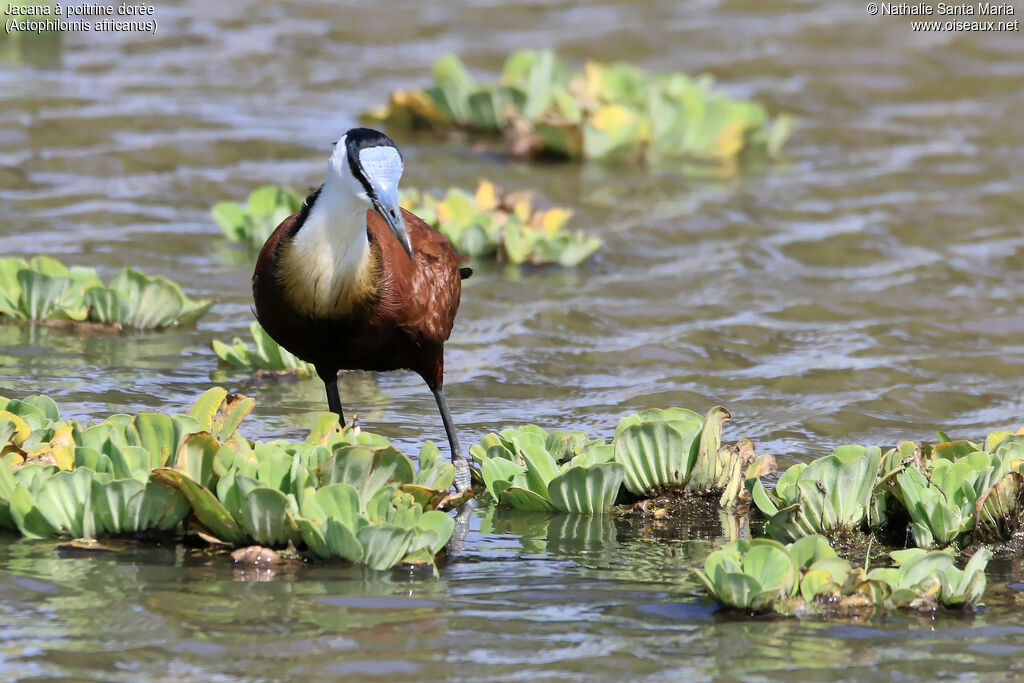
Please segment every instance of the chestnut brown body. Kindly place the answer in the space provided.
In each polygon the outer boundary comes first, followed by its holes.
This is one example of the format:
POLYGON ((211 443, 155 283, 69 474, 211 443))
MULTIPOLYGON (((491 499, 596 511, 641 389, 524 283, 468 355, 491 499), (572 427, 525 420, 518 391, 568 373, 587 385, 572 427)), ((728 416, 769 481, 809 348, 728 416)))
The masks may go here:
POLYGON ((369 267, 364 285, 341 295, 353 298, 338 307, 346 312, 325 317, 303 312, 290 302, 283 279, 289 274, 281 267, 281 256, 302 226, 308 208, 285 219, 263 246, 253 276, 255 311, 259 322, 275 341, 298 357, 313 364, 324 382, 332 382, 340 369, 383 371, 409 369, 419 373, 433 391, 443 385, 443 346, 451 332, 461 297, 460 256, 452 250, 446 237, 403 208, 402 213, 413 247, 412 258, 405 252, 384 221, 372 208, 366 212, 369 267))

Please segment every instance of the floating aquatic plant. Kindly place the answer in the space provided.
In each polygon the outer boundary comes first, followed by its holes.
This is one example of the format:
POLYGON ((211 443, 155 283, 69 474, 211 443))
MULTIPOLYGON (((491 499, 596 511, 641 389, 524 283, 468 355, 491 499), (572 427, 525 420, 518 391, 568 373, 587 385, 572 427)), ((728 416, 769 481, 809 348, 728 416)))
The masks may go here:
POLYGON ((185 415, 154 414, 116 415, 89 427, 61 420, 56 404, 48 397, 34 396, 21 400, 0 399, 0 524, 33 538, 112 536, 174 531, 189 513, 209 540, 231 545, 294 546, 321 557, 339 557, 382 570, 402 561, 430 563, 452 534, 453 520, 437 509, 454 481, 454 468, 429 441, 421 451, 419 471, 382 437, 340 428, 335 415, 324 414, 316 421, 306 442, 252 442, 240 435, 238 428, 255 401, 215 387, 199 397, 185 415))
POLYGON ((543 210, 533 208, 533 193, 526 191, 504 193, 491 182, 481 179, 475 194, 456 188, 449 189, 443 199, 413 190, 403 193, 402 205, 448 237, 455 251, 474 257, 494 257, 504 263, 540 265, 554 263, 565 266, 576 266, 594 254, 602 245, 601 239, 578 231, 571 232, 565 228, 572 215, 572 210, 559 207, 543 210))
POLYGON ((478 444, 471 447, 470 452, 481 466, 481 475, 489 494, 498 504, 523 510, 593 514, 609 512, 614 504, 625 474, 625 467, 613 461, 613 450, 602 440, 591 440, 582 432, 548 432, 532 424, 514 429, 506 429, 497 434, 489 434, 478 444))
POLYGON ((721 444, 721 427, 730 414, 724 408, 714 407, 705 418, 685 409, 649 410, 621 419, 611 445, 600 439, 591 439, 583 432, 548 432, 532 424, 488 435, 470 451, 481 466, 482 481, 493 499, 505 506, 534 511, 596 513, 609 512, 619 496, 622 484, 633 497, 648 497, 668 493, 700 496, 715 495, 725 508, 746 501, 745 478, 764 475, 768 455, 755 462, 753 445, 746 439, 733 446, 721 444))
POLYGON ((433 66, 434 85, 425 89, 397 90, 384 108, 364 114, 366 119, 404 128, 458 129, 504 133, 511 153, 524 156, 555 155, 577 159, 636 159, 652 157, 675 157, 730 162, 742 154, 755 152, 775 157, 791 131, 792 121, 787 115, 770 119, 762 105, 732 98, 714 89, 710 76, 694 78, 681 73, 649 74, 633 64, 588 62, 582 72, 572 72, 552 51, 520 50, 507 58, 498 84, 479 84, 455 55, 442 56, 433 66))
POLYGON ((931 608, 937 603, 947 607, 969 607, 978 603, 983 596, 986 585, 984 570, 991 557, 991 552, 983 548, 974 553, 963 570, 956 567, 952 553, 915 548, 890 553, 897 567, 872 570, 868 575, 873 580, 887 583, 892 589, 891 601, 896 606, 931 608))
POLYGON ((178 285, 169 279, 157 276, 148 276, 129 268, 116 273, 105 286, 93 269, 85 267, 67 267, 52 257, 39 256, 27 261, 16 257, 0 258, 0 317, 54 324, 86 322, 143 329, 161 328, 175 324, 191 324, 204 315, 213 304, 209 301, 195 301, 186 296, 178 285))
POLYGON ((32 538, 115 536, 174 530, 190 509, 181 495, 148 481, 150 470, 186 456, 177 448, 185 433, 199 428, 196 420, 188 415, 169 416, 157 413, 143 413, 135 416, 117 415, 84 429, 74 421, 61 421, 55 403, 46 396, 32 396, 20 401, 0 399, 0 433, 0 437, 7 436, 0 461, 0 524, 32 538), (18 426, 12 433, 10 425, 18 426))
POLYGON ((72 471, 62 471, 55 465, 28 464, 13 468, 5 462, 0 462, 0 526, 20 531, 26 538, 54 538, 58 537, 89 538, 169 531, 177 527, 190 510, 185 499, 175 491, 148 481, 148 462, 142 470, 119 471, 115 474, 77 467, 72 471))
POLYGON ((795 594, 799 584, 799 569, 788 549, 780 543, 767 539, 733 540, 722 549, 711 554, 706 561, 704 571, 694 571, 697 577, 715 599, 729 607, 757 611, 766 610, 778 602, 795 594))
POLYGON ((943 441, 931 447, 904 441, 882 455, 878 447, 843 446, 830 455, 807 464, 796 464, 784 473, 772 491, 767 491, 759 481, 748 479, 754 503, 768 519, 766 530, 780 540, 796 539, 809 534, 850 531, 868 527, 875 529, 905 521, 916 545, 922 548, 940 547, 964 541, 996 542, 1006 540, 1020 527, 1024 509, 1024 436, 1003 431, 990 434, 983 446, 966 440, 953 441, 942 435, 943 441))
MULTIPOLYGON (((447 237, 456 251, 469 256, 494 258, 506 263, 517 264, 576 266, 594 254, 603 244, 599 238, 565 228, 573 212, 560 206, 544 210, 533 208, 533 193, 526 191, 504 193, 489 181, 481 180, 475 193, 452 187, 442 199, 416 190, 402 191, 401 206, 411 211, 447 237)), ((245 242, 259 248, 283 219, 297 211, 301 203, 300 198, 286 189, 266 185, 254 191, 245 207, 231 202, 218 203, 213 210, 214 218, 230 240, 245 242)))
POLYGON ((307 547, 313 554, 325 558, 338 557, 382 570, 404 561, 431 562, 452 534, 453 522, 445 513, 434 510, 448 490, 429 487, 446 484, 441 477, 420 485, 411 461, 379 437, 359 435, 354 442, 338 441, 331 449, 312 440, 299 444, 283 442, 258 443, 237 449, 212 443, 203 451, 197 467, 155 469, 153 479, 181 492, 188 500, 197 519, 208 536, 231 546, 260 545, 270 547, 307 547))
POLYGON ((703 571, 695 570, 695 575, 714 599, 727 607, 751 611, 775 610, 786 613, 827 612, 861 609, 909 607, 919 609, 933 609, 940 604, 947 607, 973 606, 981 599, 985 588, 984 569, 992 554, 983 548, 974 555, 963 570, 956 568, 952 553, 914 549, 891 553, 896 566, 869 571, 852 567, 848 561, 839 557, 822 535, 808 535, 788 545, 770 539, 736 540, 708 556, 703 571))
POLYGON ((252 348, 240 337, 235 337, 230 345, 218 340, 212 341, 212 349, 221 360, 235 367, 254 373, 263 372, 286 373, 306 377, 315 375, 315 370, 312 365, 299 359, 275 342, 257 321, 253 321, 249 327, 254 344, 252 348))
POLYGON ((260 248, 273 231, 288 217, 300 209, 302 202, 301 198, 292 191, 277 186, 267 185, 258 188, 251 192, 245 205, 228 201, 216 203, 211 212, 214 220, 230 241, 244 242, 255 248, 260 248))
POLYGON ((724 408, 716 406, 704 417, 689 410, 678 408, 648 410, 623 418, 617 426, 613 442, 614 459, 626 468, 625 486, 634 496, 649 496, 668 491, 683 492, 700 496, 717 495, 724 507, 746 501, 746 492, 743 484, 745 477, 759 477, 771 456, 763 456, 756 464, 753 444, 744 439, 734 445, 723 445, 721 441, 722 426, 731 415, 724 408))
POLYGON ((878 447, 844 446, 837 449, 830 455, 807 464, 795 464, 785 472, 771 492, 767 492, 759 480, 752 481, 752 501, 768 519, 767 529, 771 535, 784 540, 794 540, 811 534, 845 532, 859 529, 867 518, 882 453, 878 447))
POLYGON ((1024 449, 1019 437, 1011 437, 992 453, 978 450, 952 460, 941 456, 943 452, 954 454, 947 450, 933 451, 933 456, 922 469, 907 467, 896 474, 894 494, 909 516, 915 544, 922 548, 948 545, 978 528, 985 540, 1003 540, 1019 526, 1024 463, 1021 459, 1024 449))

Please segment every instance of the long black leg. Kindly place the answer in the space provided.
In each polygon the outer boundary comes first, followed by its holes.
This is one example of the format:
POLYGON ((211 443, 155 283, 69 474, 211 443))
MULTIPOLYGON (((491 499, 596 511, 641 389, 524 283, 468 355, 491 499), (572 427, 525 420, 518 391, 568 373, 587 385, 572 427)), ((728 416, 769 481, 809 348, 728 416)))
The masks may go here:
POLYGON ((345 421, 339 392, 337 382, 336 374, 333 380, 324 380, 327 396, 329 410, 339 416, 342 427, 345 425, 345 421))
POLYGON ((440 387, 430 388, 435 398, 442 420, 450 446, 452 461, 456 468, 455 483, 456 490, 461 493, 469 489, 471 485, 471 477, 468 462, 462 453, 456 432, 443 391, 440 387))

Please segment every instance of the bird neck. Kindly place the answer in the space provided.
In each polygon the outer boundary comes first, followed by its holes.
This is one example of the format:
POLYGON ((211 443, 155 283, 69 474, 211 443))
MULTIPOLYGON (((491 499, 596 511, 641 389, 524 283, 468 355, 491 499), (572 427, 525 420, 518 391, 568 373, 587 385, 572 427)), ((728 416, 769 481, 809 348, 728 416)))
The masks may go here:
POLYGON ((350 313, 374 294, 376 266, 367 236, 366 207, 336 175, 328 172, 327 179, 308 211, 306 218, 282 253, 279 263, 279 279, 289 304, 298 311, 315 318, 337 318, 350 313))

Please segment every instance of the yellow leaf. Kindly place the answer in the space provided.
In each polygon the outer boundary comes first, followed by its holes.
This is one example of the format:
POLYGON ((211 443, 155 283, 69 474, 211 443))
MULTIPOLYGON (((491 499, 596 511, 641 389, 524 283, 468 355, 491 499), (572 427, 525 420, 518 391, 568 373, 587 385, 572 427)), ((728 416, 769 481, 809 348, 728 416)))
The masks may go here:
POLYGON ((715 152, 718 157, 725 158, 732 158, 742 150, 744 139, 745 124, 739 120, 725 125, 723 129, 716 138, 715 143, 715 152))
POLYGON ((482 211, 490 211, 495 209, 498 205, 497 190, 494 184, 486 180, 481 180, 477 189, 475 197, 477 208, 482 211))
POLYGON ((73 435, 73 430, 71 426, 67 425, 56 430, 53 437, 51 438, 50 443, 53 446, 59 446, 71 448, 75 446, 73 435))
POLYGON ((417 89, 408 93, 408 105, 410 110, 416 115, 431 122, 436 122, 443 118, 439 108, 433 99, 425 91, 417 89))
POLYGON ((561 207, 556 207, 543 213, 542 222, 542 228, 549 236, 553 236, 563 229, 573 214, 572 210, 561 207))
POLYGON ((438 222, 442 227, 450 223, 452 219, 452 214, 445 202, 438 202, 435 209, 438 222))
POLYGON ((597 130, 606 131, 617 128, 622 128, 632 123, 635 117, 634 113, 628 108, 622 105, 615 104, 601 107, 593 116, 592 124, 597 130))
POLYGON ((72 450, 64 446, 54 446, 51 451, 58 467, 62 470, 71 470, 74 468, 75 460, 72 450))
POLYGON ((16 466, 24 463, 24 456, 12 445, 8 445, 0 454, 0 460, 10 466, 16 466))
POLYGON ((10 443, 16 446, 20 446, 31 434, 31 430, 27 423, 20 417, 8 411, 0 410, 0 420, 10 420, 15 426, 15 432, 10 438, 10 443))
POLYGON ((512 211, 522 222, 526 223, 529 221, 532 211, 532 193, 525 191, 510 193, 505 196, 505 204, 511 207, 512 211))
POLYGON ((393 120, 402 121, 404 116, 407 124, 415 123, 415 121, 409 121, 408 118, 424 120, 429 123, 437 123, 443 118, 440 109, 434 101, 424 90, 397 90, 392 93, 387 107, 383 110, 374 111, 369 113, 368 118, 372 120, 393 120))
POLYGON ((600 96, 602 81, 601 74, 602 72, 599 64, 592 61, 588 61, 585 66, 585 92, 588 97, 596 100, 600 96))

